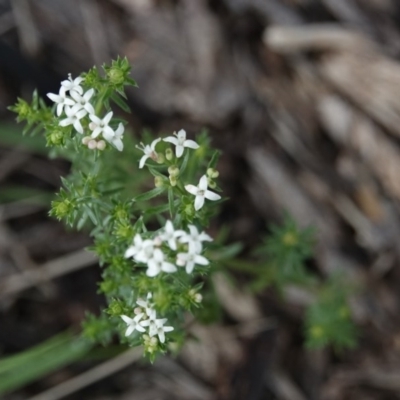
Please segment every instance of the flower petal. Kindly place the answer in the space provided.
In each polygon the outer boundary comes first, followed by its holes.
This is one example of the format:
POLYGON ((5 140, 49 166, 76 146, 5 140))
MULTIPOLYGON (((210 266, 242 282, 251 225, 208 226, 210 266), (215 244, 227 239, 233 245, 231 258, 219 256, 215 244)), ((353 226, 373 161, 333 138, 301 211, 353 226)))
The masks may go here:
POLYGON ((198 187, 197 187, 193 185, 189 184, 190 185, 185 185, 185 187, 186 191, 187 191, 191 194, 197 196, 198 191, 198 187))
POLYGON ((176 157, 179 158, 183 155, 184 149, 184 147, 183 146, 178 144, 177 146, 176 144, 176 157))
POLYGON ((205 200, 203 195, 197 195, 195 199, 194 206, 194 207, 196 211, 202 208, 205 200))
POLYGON ((178 139, 176 137, 170 136, 171 137, 167 137, 163 139, 164 142, 168 142, 174 144, 174 145, 178 145, 178 139))
POLYGON ((145 155, 144 154, 140 160, 139 165, 139 169, 143 168, 144 165, 149 156, 145 155))
POLYGON ((184 147, 187 147, 193 149, 198 149, 200 147, 195 141, 191 140, 185 140, 183 144, 184 147))
POLYGON ((207 190, 206 190, 204 194, 204 197, 210 200, 215 201, 221 199, 221 196, 211 191, 207 190))
POLYGON ((203 175, 200 179, 198 187, 199 189, 204 191, 207 190, 208 185, 207 176, 205 175, 203 175))

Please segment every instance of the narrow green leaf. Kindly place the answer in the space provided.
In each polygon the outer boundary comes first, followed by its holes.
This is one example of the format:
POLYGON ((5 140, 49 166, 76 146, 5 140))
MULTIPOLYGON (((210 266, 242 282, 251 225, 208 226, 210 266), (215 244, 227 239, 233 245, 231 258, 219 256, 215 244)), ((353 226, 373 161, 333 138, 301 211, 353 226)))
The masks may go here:
POLYGON ((173 189, 171 186, 168 190, 168 194, 169 210, 171 219, 172 219, 174 214, 175 214, 174 197, 173 189))
POLYGON ((167 189, 164 187, 157 187, 159 188, 155 188, 147 192, 140 195, 136 196, 132 199, 133 201, 138 202, 146 201, 155 197, 159 195, 165 191, 167 189))

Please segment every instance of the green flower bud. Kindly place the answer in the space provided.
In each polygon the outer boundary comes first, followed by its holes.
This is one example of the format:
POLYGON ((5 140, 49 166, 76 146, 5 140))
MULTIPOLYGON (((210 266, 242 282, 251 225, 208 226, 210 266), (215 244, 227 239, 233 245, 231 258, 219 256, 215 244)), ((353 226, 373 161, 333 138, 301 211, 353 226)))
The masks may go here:
POLYGON ((69 199, 63 199, 65 200, 57 201, 53 201, 52 204, 52 214, 56 216, 57 219, 62 219, 66 217, 71 213, 72 213, 74 209, 74 205, 72 203, 69 199))
POLYGON ((208 178, 208 187, 212 188, 212 189, 216 188, 217 185, 215 181, 214 181, 210 178, 208 178))
POLYGON ((173 158, 173 153, 171 149, 169 147, 165 152, 165 156, 168 161, 171 161, 173 158))
POLYGON ((55 130, 55 131, 49 132, 46 137, 47 142, 47 146, 60 146, 64 144, 64 136, 61 130, 55 130))
POLYGON ((107 75, 111 83, 115 85, 120 85, 124 83, 125 78, 124 73, 121 69, 116 66, 112 67, 107 71, 107 75))
POLYGON ((174 165, 175 166, 170 166, 168 169, 169 174, 174 177, 178 177, 180 171, 178 167, 174 165))
POLYGON ((157 160, 156 160, 158 164, 163 164, 165 162, 165 158, 163 154, 162 153, 158 153, 157 156, 157 160))
POLYGON ((211 178, 217 178, 219 176, 219 172, 216 170, 212 168, 208 168, 207 171, 207 176, 211 178))
POLYGON ((177 185, 177 180, 175 176, 171 175, 170 174, 169 179, 171 186, 173 186, 173 187, 177 185))
POLYGON ((160 176, 156 176, 154 179, 154 183, 155 187, 159 188, 164 186, 164 182, 162 178, 160 176))

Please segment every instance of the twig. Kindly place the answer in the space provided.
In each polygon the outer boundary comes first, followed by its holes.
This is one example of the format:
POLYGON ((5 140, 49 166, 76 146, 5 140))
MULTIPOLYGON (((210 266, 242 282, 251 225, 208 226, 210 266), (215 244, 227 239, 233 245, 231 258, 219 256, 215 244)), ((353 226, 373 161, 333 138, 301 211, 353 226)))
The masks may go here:
POLYGON ((98 260, 95 256, 85 250, 79 250, 46 263, 40 267, 17 274, 4 279, 0 283, 0 299, 19 292, 25 289, 50 280, 60 276, 94 264, 98 260))
POLYGON ((143 350, 140 346, 131 350, 127 351, 120 355, 93 368, 90 370, 37 395, 28 400, 58 400, 78 391, 127 367, 131 364, 139 360, 142 356, 143 350))

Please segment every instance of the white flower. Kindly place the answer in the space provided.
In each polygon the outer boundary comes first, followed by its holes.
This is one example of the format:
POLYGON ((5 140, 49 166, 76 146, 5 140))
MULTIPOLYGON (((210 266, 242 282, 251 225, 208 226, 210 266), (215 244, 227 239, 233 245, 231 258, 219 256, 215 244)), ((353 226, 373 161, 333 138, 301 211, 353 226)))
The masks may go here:
POLYGON ((72 106, 76 103, 71 99, 67 97, 66 96, 66 89, 63 87, 61 87, 58 96, 57 94, 49 93, 46 95, 55 103, 57 103, 57 116, 59 116, 62 114, 64 106, 72 106))
POLYGON ((80 84, 83 80, 83 78, 82 77, 78 77, 73 80, 72 79, 71 74, 68 75, 68 80, 65 80, 61 82, 61 86, 65 88, 66 91, 70 91, 71 95, 73 91, 74 91, 82 95, 83 91, 83 89, 80 85, 80 84))
POLYGON ((151 300, 152 298, 152 293, 148 293, 147 296, 146 300, 142 299, 143 298, 138 298, 136 302, 145 312, 148 317, 151 317, 153 311, 152 306, 151 300))
POLYGON ((167 318, 160 319, 156 319, 156 314, 154 310, 153 309, 154 312, 152 316, 147 320, 142 321, 141 324, 143 326, 148 326, 149 328, 149 336, 152 337, 156 335, 158 335, 160 342, 163 343, 165 342, 165 333, 173 330, 175 329, 171 326, 165 326, 163 325, 167 322, 167 318))
POLYGON ((188 252, 190 253, 178 253, 177 256, 177 265, 186 267, 186 271, 188 274, 192 272, 196 264, 201 265, 208 265, 209 261, 204 257, 198 254, 192 253, 188 252))
POLYGON ((159 249, 155 249, 152 258, 148 260, 147 265, 148 263, 148 269, 146 273, 149 277, 153 277, 157 275, 162 271, 169 273, 176 272, 177 270, 176 266, 164 260, 164 253, 159 249))
POLYGON ((82 134, 83 134, 83 128, 79 120, 86 116, 87 112, 85 109, 81 109, 80 106, 74 105, 76 106, 71 107, 67 106, 65 108, 65 112, 67 116, 68 117, 62 120, 61 120, 59 124, 60 126, 64 126, 73 125, 76 131, 82 134))
POLYGON ((190 234, 186 234, 181 237, 180 237, 179 241, 182 243, 187 243, 189 244, 190 252, 199 254, 202 250, 202 242, 205 241, 212 241, 213 239, 207 234, 203 231, 204 232, 199 233, 197 227, 193 225, 189 225, 190 234))
POLYGON ((154 140, 151 144, 152 145, 145 145, 142 143, 140 143, 141 147, 139 146, 135 146, 139 149, 144 152, 144 154, 140 160, 139 165, 140 170, 144 166, 145 162, 148 158, 152 158, 155 162, 156 161, 158 156, 155 150, 155 147, 157 143, 162 139, 160 138, 154 140))
POLYGON ((110 136, 108 131, 103 133, 103 137, 110 143, 114 145, 117 149, 117 150, 122 151, 123 149, 123 144, 122 140, 124 131, 124 127, 122 123, 119 123, 119 125, 116 131, 113 131, 113 134, 114 135, 110 136))
POLYGON ((112 128, 108 125, 113 115, 113 112, 109 112, 103 119, 101 119, 95 115, 90 113, 89 117, 94 124, 91 124, 90 128, 94 128, 92 134, 92 138, 95 138, 101 134, 102 134, 105 139, 108 140, 107 137, 111 137, 114 136, 114 132, 112 128))
POLYGON ((94 114, 95 112, 90 100, 94 93, 94 89, 91 89, 87 91, 81 96, 78 92, 74 91, 71 91, 70 95, 75 101, 77 106, 79 104, 81 109, 85 109, 89 114, 94 114))
POLYGON ((149 239, 143 240, 139 234, 136 234, 134 238, 133 243, 125 252, 125 258, 133 257, 137 262, 141 262, 146 263, 153 257, 154 249, 154 242, 149 239))
POLYGON ((168 220, 165 225, 163 233, 159 234, 162 241, 167 242, 171 250, 176 250, 177 248, 176 239, 181 236, 187 234, 182 230, 176 230, 175 232, 172 222, 168 220))
POLYGON ((221 199, 221 196, 209 190, 207 190, 208 184, 206 175, 203 175, 200 179, 198 186, 191 185, 191 184, 185 186, 185 189, 190 193, 195 196, 195 200, 194 205, 196 211, 202 208, 204 204, 205 198, 209 200, 215 201, 221 199))
POLYGON ((135 330, 139 331, 140 332, 145 332, 145 330, 139 322, 143 316, 143 314, 139 314, 133 318, 131 318, 125 315, 120 316, 128 326, 126 331, 125 334, 126 337, 130 336, 133 332, 135 330))
POLYGON ((176 137, 171 136, 163 139, 163 141, 173 143, 176 147, 175 151, 176 153, 176 157, 179 158, 181 157, 184 151, 184 147, 195 149, 199 148, 199 146, 195 141, 186 139, 186 131, 182 129, 177 133, 173 132, 176 137))

